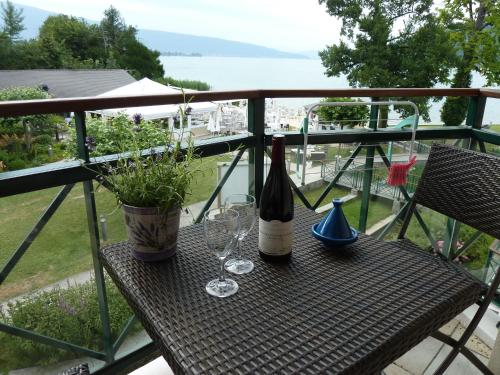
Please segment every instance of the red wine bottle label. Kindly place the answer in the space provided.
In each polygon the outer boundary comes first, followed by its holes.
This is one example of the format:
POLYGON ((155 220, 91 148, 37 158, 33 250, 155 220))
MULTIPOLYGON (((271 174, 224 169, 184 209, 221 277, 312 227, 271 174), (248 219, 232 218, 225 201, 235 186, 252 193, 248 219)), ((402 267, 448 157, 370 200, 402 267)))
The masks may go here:
POLYGON ((281 256, 289 254, 292 250, 293 238, 293 219, 287 222, 283 222, 278 220, 266 221, 260 218, 259 219, 259 249, 265 254, 273 256, 281 256))

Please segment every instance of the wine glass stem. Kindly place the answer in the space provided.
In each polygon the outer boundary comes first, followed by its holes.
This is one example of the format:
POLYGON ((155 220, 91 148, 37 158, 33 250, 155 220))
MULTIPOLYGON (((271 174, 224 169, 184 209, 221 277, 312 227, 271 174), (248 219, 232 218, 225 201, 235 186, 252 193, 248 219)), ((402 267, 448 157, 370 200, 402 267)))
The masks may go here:
POLYGON ((219 283, 221 283, 225 282, 224 263, 224 258, 220 258, 220 268, 219 279, 219 283))
POLYGON ((241 244, 242 240, 243 239, 239 238, 237 244, 237 260, 242 260, 241 244))

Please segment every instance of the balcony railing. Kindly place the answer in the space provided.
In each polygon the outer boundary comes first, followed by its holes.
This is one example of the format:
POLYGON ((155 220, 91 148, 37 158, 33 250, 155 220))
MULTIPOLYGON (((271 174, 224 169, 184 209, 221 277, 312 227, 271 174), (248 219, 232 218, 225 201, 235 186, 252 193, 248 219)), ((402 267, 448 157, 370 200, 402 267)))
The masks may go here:
MULTIPOLYGON (((0 198, 55 187, 63 187, 43 213, 35 225, 5 264, 0 265, 0 285, 23 257, 32 242, 58 209, 75 184, 82 183, 83 187, 90 244, 102 326, 103 351, 96 351, 22 328, 0 323, 0 331, 23 338, 101 360, 107 364, 95 373, 114 373, 141 360, 156 351, 151 341, 135 351, 118 357, 117 352, 135 321, 133 316, 114 340, 111 334, 104 273, 97 254, 101 242, 99 230, 93 181, 100 166, 116 161, 119 155, 91 158, 85 143, 86 136, 85 111, 106 109, 183 103, 183 95, 155 95, 106 98, 57 99, 0 103, 0 117, 75 112, 76 139, 79 160, 53 164, 0 174, 0 198)), ((422 129, 417 130, 416 140, 465 140, 468 147, 487 152, 487 144, 500 145, 500 134, 482 129, 482 120, 487 99, 495 100, 500 98, 500 90, 468 89, 347 89, 325 90, 264 90, 192 93, 191 102, 222 100, 248 99, 248 134, 209 139, 196 143, 196 152, 202 157, 224 154, 230 149, 238 151, 225 174, 204 206, 203 211, 210 207, 245 151, 249 154, 249 191, 259 199, 265 178, 264 169, 266 148, 271 144, 271 135, 265 133, 265 98, 369 97, 374 101, 391 98, 462 96, 470 98, 465 126, 422 129)), ((309 202, 303 192, 292 182, 293 189, 306 207, 317 209, 337 183, 357 155, 363 155, 365 167, 359 184, 361 199, 358 227, 359 231, 366 231, 370 204, 370 190, 373 180, 373 158, 377 153, 387 166, 389 161, 379 143, 395 141, 408 141, 412 138, 410 130, 377 129, 378 106, 372 106, 370 114, 370 129, 327 132, 309 134, 309 145, 355 143, 356 147, 352 155, 334 171, 330 171, 331 177, 324 191, 315 202, 309 202)), ((449 220, 442 252, 451 258, 465 251, 478 235, 457 250, 456 241, 459 230, 459 224, 449 220)), ((286 145, 303 145, 303 135, 298 132, 286 132, 286 145)), ((389 224, 379 233, 379 237, 384 237, 403 215, 407 206, 406 202, 389 224)), ((436 240, 422 217, 416 216, 432 246, 436 247, 436 240)), ((399 194, 408 202, 412 191, 401 186, 399 194)))

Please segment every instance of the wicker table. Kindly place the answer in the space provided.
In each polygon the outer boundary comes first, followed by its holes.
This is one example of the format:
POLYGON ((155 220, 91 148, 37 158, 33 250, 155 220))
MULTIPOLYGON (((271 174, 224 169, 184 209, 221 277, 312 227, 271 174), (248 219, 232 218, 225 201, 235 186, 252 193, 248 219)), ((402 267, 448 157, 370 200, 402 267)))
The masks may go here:
POLYGON ((292 260, 286 265, 274 265, 261 261, 256 249, 258 229, 254 229, 245 242, 246 252, 255 263, 255 269, 251 274, 233 277, 241 287, 237 294, 224 300, 212 297, 205 292, 205 284, 217 275, 217 260, 207 252, 201 224, 181 229, 177 257, 163 263, 145 263, 132 258, 129 243, 119 243, 102 249, 101 256, 104 265, 175 373, 373 373, 381 370, 476 300, 485 287, 451 264, 415 248, 408 243, 386 243, 361 234, 360 240, 341 251, 327 251, 310 234, 310 226, 321 217, 303 208, 296 208, 295 241, 292 260))

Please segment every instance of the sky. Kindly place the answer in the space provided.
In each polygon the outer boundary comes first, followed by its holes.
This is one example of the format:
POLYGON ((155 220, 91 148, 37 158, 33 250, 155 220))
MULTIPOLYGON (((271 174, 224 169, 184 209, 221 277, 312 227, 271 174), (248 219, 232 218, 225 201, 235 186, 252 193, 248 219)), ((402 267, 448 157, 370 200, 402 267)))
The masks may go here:
POLYGON ((317 0, 113 0, 81 0, 16 0, 13 2, 94 20, 100 20, 105 9, 112 5, 120 11, 127 24, 141 28, 215 37, 256 44, 291 52, 310 51, 317 51, 338 41, 340 32, 340 22, 327 14, 325 6, 319 4, 317 0))

